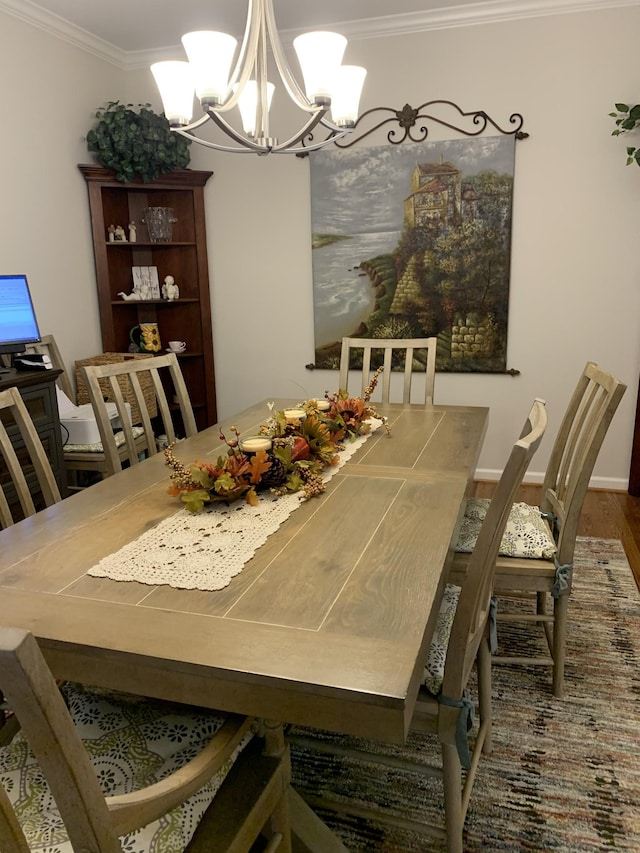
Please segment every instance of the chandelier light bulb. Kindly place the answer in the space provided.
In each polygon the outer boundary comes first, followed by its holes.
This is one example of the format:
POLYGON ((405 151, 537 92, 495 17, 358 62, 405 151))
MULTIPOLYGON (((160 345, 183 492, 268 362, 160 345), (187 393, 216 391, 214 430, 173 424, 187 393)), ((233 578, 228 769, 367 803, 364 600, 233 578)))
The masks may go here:
POLYGON ((171 127, 182 127, 187 125, 191 122, 193 114, 194 90, 194 83, 190 63, 182 61, 165 61, 152 64, 151 69, 162 99, 164 113, 171 127))
MULTIPOLYGON (((247 135, 253 138, 256 138, 256 121, 258 101, 258 89, 256 80, 248 80, 238 98, 238 107, 240 111, 244 130, 247 135)), ((274 84, 267 82, 267 112, 270 108, 275 88, 274 84)))
POLYGON ((342 65, 337 70, 334 77, 331 100, 331 112, 334 123, 340 127, 353 128, 358 118, 359 102, 361 93, 366 75, 366 69, 360 66, 342 65))
POLYGON ((341 63, 348 40, 344 36, 330 32, 320 31, 306 33, 294 39, 293 44, 296 51, 303 76, 307 98, 314 104, 328 103, 331 97, 331 92, 334 74, 341 63))
POLYGON ((216 105, 222 103, 228 93, 228 88, 231 65, 238 41, 233 37, 225 33, 214 31, 199 31, 188 33, 182 36, 182 43, 193 71, 193 76, 196 94, 202 103, 216 105))

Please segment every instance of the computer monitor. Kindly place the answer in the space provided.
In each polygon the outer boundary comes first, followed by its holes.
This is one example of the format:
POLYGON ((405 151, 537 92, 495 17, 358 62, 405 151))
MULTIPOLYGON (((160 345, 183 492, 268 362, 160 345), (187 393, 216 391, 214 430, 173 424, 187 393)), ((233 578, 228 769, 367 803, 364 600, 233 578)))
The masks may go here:
MULTIPOLYGON (((7 354, 13 356, 24 352, 28 344, 41 341, 41 337, 26 276, 22 274, 16 275, 0 275, 0 354, 7 354)), ((1 373, 7 370, 0 367, 1 373)))

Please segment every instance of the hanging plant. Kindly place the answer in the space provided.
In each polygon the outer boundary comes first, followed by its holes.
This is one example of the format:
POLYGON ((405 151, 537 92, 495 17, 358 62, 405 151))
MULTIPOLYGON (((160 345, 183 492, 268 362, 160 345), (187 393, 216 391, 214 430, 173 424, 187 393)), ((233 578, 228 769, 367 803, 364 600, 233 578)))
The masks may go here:
MULTIPOLYGON (((611 135, 618 136, 635 129, 640 123, 640 104, 632 106, 620 103, 615 104, 616 111, 608 114, 615 119, 616 128, 611 135)), ((635 163, 640 166, 640 148, 632 146, 627 146, 627 159, 626 164, 635 163)))
POLYGON ((189 146, 190 142, 178 134, 172 132, 165 116, 156 114, 149 104, 122 104, 117 100, 96 111, 97 125, 87 133, 86 139, 89 151, 94 153, 100 164, 114 171, 116 179, 125 183, 140 179, 145 183, 152 182, 161 174, 176 169, 186 168, 190 160, 189 146))

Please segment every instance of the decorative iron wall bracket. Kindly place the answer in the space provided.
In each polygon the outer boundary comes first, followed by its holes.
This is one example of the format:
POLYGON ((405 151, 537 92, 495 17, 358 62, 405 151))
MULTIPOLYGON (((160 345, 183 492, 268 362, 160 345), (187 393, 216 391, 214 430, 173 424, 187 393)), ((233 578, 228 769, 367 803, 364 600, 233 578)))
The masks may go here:
MULTIPOLYGON (((488 128, 492 128, 504 135, 512 135, 517 139, 525 139, 530 135, 522 130, 524 120, 521 114, 513 113, 509 118, 509 127, 505 129, 483 110, 464 111, 452 101, 439 99, 426 102, 415 109, 406 103, 400 110, 387 107, 378 107, 367 110, 358 119, 353 130, 345 136, 334 141, 335 147, 344 148, 351 147, 376 131, 390 124, 398 125, 388 130, 386 137, 389 143, 397 145, 407 141, 414 142, 423 142, 429 137, 429 124, 442 126, 469 137, 479 136, 488 128), (429 108, 444 106, 453 110, 454 118, 448 121, 433 113, 429 108)), ((314 144, 313 134, 309 134, 301 143, 310 147, 314 144)), ((307 152, 296 155, 302 157, 307 156, 307 152)))

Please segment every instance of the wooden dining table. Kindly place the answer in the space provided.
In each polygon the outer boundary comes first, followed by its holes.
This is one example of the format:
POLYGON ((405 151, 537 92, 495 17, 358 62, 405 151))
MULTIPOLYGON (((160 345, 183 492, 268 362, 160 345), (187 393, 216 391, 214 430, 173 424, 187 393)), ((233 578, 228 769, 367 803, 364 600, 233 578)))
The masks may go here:
MULTIPOLYGON (((452 550, 486 430, 489 411, 484 407, 388 405, 376 407, 389 420, 390 436, 380 427, 330 480, 324 493, 301 503, 224 589, 207 592, 87 576, 88 569, 180 509, 178 502, 166 493, 170 482, 163 454, 158 454, 67 499, 0 533, 0 625, 26 628, 36 636, 56 677, 95 685, 397 743, 406 738, 452 550)), ((232 424, 241 434, 255 434, 271 413, 265 401, 178 444, 173 451, 185 464, 225 452, 219 430, 229 435, 232 424)), ((297 401, 275 400, 276 409, 289 406, 297 401)))

